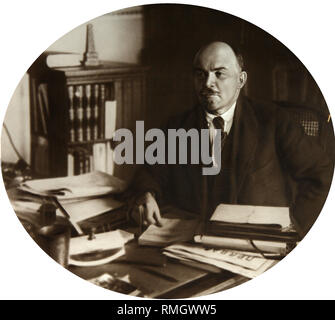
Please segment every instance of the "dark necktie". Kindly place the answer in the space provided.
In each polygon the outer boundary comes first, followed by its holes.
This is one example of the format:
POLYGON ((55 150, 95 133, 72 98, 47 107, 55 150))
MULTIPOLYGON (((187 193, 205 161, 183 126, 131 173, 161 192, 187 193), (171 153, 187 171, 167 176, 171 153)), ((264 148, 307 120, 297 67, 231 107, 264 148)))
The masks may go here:
POLYGON ((221 129, 221 149, 223 149, 225 141, 227 134, 224 130, 224 119, 221 118, 223 117, 215 117, 212 122, 213 122, 214 127, 217 129, 221 129))

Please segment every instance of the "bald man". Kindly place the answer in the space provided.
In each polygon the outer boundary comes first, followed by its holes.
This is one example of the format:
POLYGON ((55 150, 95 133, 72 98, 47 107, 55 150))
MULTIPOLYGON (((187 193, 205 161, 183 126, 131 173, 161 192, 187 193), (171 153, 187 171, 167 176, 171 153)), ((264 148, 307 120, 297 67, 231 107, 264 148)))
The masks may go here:
POLYGON ((193 109, 170 121, 167 128, 172 129, 210 129, 210 140, 213 141, 217 129, 221 129, 225 137, 221 153, 221 170, 216 176, 202 176, 202 164, 146 166, 135 178, 134 186, 138 196, 136 202, 137 206, 143 206, 145 213, 144 224, 161 224, 161 217, 159 205, 165 201, 185 210, 207 217, 211 215, 218 204, 223 203, 270 206, 289 206, 292 221, 300 235, 304 236, 310 228, 319 214, 327 195, 331 180, 333 167, 321 148, 313 143, 304 133, 302 128, 292 122, 285 112, 275 104, 252 101, 239 94, 247 80, 247 74, 243 69, 243 59, 225 42, 213 42, 200 49, 194 59, 194 86, 199 102, 193 109), (288 179, 293 179, 297 185, 297 193, 293 195, 288 185, 288 179))

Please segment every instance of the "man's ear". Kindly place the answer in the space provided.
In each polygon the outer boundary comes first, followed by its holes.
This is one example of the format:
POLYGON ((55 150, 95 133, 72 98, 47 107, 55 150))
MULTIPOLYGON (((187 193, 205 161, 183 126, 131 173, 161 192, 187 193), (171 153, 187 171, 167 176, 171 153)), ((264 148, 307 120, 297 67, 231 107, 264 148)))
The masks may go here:
POLYGON ((239 88, 242 89, 245 84, 247 80, 247 73, 244 71, 243 70, 240 74, 239 79, 239 88))

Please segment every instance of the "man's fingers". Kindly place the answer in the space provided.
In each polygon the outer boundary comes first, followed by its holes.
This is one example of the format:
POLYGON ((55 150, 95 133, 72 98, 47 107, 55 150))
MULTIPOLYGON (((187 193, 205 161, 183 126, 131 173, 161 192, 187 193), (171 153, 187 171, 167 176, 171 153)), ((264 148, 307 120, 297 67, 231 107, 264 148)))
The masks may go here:
POLYGON ((147 219, 150 224, 154 224, 160 227, 162 226, 162 222, 159 208, 156 203, 147 203, 147 215, 148 219, 147 219))
POLYGON ((154 224, 155 224, 154 214, 154 210, 153 207, 149 204, 147 204, 145 208, 145 217, 144 221, 148 222, 147 223, 147 225, 154 224))
POLYGON ((148 223, 145 219, 143 222, 143 226, 148 226, 148 223))
POLYGON ((147 226, 151 224, 154 224, 158 226, 162 226, 162 219, 161 217, 159 208, 155 200, 152 196, 148 196, 147 198, 139 198, 139 200, 137 200, 137 210, 134 210, 133 216, 138 223, 147 226))
POLYGON ((147 225, 154 224, 156 223, 156 221, 153 216, 153 213, 149 213, 151 214, 148 214, 145 221, 147 222, 147 225))
POLYGON ((162 219, 161 217, 159 208, 155 208, 157 209, 154 212, 154 217, 156 221, 156 225, 160 227, 162 227, 163 226, 162 219))

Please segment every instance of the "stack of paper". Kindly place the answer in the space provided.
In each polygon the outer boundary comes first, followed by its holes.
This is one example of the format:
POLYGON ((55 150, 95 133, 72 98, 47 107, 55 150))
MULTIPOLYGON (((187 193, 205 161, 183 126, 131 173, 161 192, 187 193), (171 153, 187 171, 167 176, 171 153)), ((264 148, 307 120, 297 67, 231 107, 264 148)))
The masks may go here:
POLYGON ((256 253, 238 251, 227 249, 209 249, 200 245, 184 243, 182 244, 177 244, 169 246, 164 249, 164 254, 172 258, 179 259, 186 259, 203 263, 241 275, 249 278, 253 278, 259 275, 271 267, 276 264, 277 260, 266 259, 256 253))
POLYGON ((87 174, 77 176, 56 178, 34 180, 28 181, 22 184, 15 193, 9 194, 14 209, 20 219, 25 220, 38 225, 39 217, 38 209, 46 197, 52 196, 58 200, 57 216, 64 216, 62 212, 63 208, 67 214, 66 218, 72 223, 78 234, 84 233, 79 223, 106 213, 111 212, 110 216, 105 220, 109 225, 117 221, 126 220, 126 212, 121 212, 114 214, 115 210, 120 208, 125 204, 114 199, 113 194, 121 192, 126 188, 125 182, 117 178, 101 172, 92 172, 87 174))
POLYGON ((39 196, 56 196, 58 200, 67 201, 79 200, 85 198, 94 198, 102 195, 120 193, 124 191, 127 187, 126 183, 122 180, 106 173, 98 171, 94 171, 89 173, 75 176, 60 177, 54 178, 41 179, 26 181, 19 186, 19 189, 39 196))
MULTIPOLYGON (((70 202, 71 203, 66 202, 62 204, 63 207, 68 214, 70 221, 78 233, 79 235, 84 233, 82 229, 79 224, 81 222, 88 219, 99 216, 105 213, 113 211, 122 207, 125 204, 121 202, 114 199, 110 196, 106 196, 93 199, 88 199, 80 201, 70 202)), ((121 218, 119 214, 115 214, 111 213, 111 217, 108 218, 109 223, 117 222, 121 218), (115 219, 112 218, 115 217, 115 219)), ((124 212, 122 217, 125 222, 126 219, 126 212, 124 212)), ((60 209, 57 209, 57 214, 61 215, 60 209)))
POLYGON ((252 240, 238 238, 234 238, 223 236, 199 235, 195 235, 194 239, 195 243, 199 243, 213 248, 226 248, 230 249, 247 251, 252 252, 258 252, 258 250, 264 253, 279 254, 277 255, 285 256, 287 252, 287 244, 284 242, 268 241, 256 240, 252 240))

